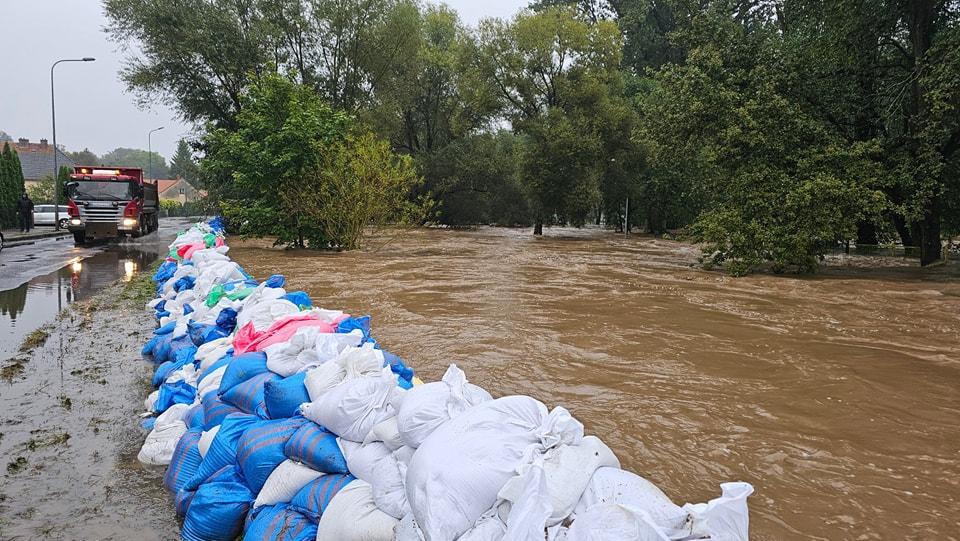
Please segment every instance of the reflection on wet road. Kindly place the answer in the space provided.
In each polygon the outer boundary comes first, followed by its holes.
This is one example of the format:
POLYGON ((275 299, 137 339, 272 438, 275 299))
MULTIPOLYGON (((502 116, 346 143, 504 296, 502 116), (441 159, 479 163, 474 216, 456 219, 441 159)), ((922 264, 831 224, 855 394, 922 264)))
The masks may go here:
POLYGON ((376 238, 368 250, 333 255, 270 249, 268 242, 232 243, 231 256, 259 278, 277 272, 287 274, 289 287, 304 288, 323 306, 372 316, 376 338, 387 348, 409 360, 426 379, 439 379, 450 362, 463 367, 469 378, 497 395, 528 393, 551 405, 564 405, 613 448, 625 466, 652 480, 678 501, 703 501, 717 495, 719 482, 744 479, 758 487, 751 504, 752 539, 956 539, 960 499, 960 266, 921 270, 912 261, 836 256, 836 267, 810 278, 762 275, 738 279, 690 268, 697 252, 684 244, 639 237, 628 238, 597 231, 553 230, 540 240, 523 230, 483 229, 471 232, 429 230, 405 232, 391 242, 376 238), (880 263, 885 269, 856 268, 880 263))
POLYGON ((180 219, 161 220, 160 232, 138 239, 133 239, 87 247, 75 247, 70 240, 45 240, 35 244, 5 249, 0 255, 0 361, 14 353, 25 336, 42 325, 51 321, 63 308, 76 301, 82 300, 96 293, 117 279, 131 277, 139 270, 145 268, 162 253, 166 253, 166 246, 173 237, 188 221, 180 219))

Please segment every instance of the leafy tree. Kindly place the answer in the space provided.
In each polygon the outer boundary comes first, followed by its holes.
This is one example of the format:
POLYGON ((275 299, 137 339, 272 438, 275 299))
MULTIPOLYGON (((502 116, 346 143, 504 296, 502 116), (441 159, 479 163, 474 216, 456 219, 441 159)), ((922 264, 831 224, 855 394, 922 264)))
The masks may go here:
POLYGON ((189 146, 185 140, 180 139, 176 151, 170 162, 169 175, 175 178, 182 178, 188 182, 191 186, 198 187, 199 183, 199 172, 198 167, 192 156, 189 146))
POLYGON ((27 187, 27 192, 29 196, 35 204, 53 204, 55 195, 54 193, 55 185, 53 177, 48 175, 32 185, 27 187))
POLYGON ((0 221, 4 227, 11 227, 17 224, 16 201, 25 190, 23 174, 18 154, 13 149, 8 142, 4 142, 2 153, 0 153, 0 221))
POLYGON ((104 165, 113 166, 134 167, 143 169, 145 176, 151 176, 150 171, 152 167, 152 178, 170 178, 170 172, 164 157, 156 152, 152 152, 152 157, 148 151, 140 149, 124 148, 117 148, 103 155, 100 160, 104 165))
POLYGON ((66 152, 67 156, 71 158, 72 161, 78 165, 100 165, 101 163, 100 158, 94 153, 86 148, 84 150, 75 152, 66 152))

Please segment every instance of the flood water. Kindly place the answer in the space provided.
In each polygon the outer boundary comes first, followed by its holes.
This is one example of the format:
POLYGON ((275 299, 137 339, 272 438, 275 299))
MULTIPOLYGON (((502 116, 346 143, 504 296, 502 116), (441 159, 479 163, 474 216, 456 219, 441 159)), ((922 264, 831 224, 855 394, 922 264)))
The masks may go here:
POLYGON ((692 268, 697 251, 680 243, 587 230, 550 230, 545 238, 533 238, 527 230, 483 229, 470 232, 423 230, 376 238, 362 253, 322 254, 271 249, 266 242, 232 242, 231 256, 259 278, 279 271, 288 277, 288 288, 303 288, 325 306, 373 316, 374 335, 388 349, 402 355, 427 380, 439 379, 450 362, 463 367, 471 380, 497 395, 523 393, 568 409, 616 452, 624 466, 652 480, 678 503, 704 501, 718 495, 721 481, 748 480, 758 489, 750 501, 752 539, 958 539, 960 510, 960 277, 957 265, 922 271, 912 261, 836 256, 828 269, 813 277, 760 275, 737 279, 692 268))

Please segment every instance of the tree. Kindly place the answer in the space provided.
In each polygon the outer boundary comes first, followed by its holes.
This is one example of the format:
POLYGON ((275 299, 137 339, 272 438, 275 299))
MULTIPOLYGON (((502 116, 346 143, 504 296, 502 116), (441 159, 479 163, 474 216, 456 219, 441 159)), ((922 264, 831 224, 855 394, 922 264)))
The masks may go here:
POLYGON ((140 149, 124 148, 117 148, 103 155, 100 160, 104 165, 113 166, 133 167, 143 169, 145 176, 151 176, 151 178, 170 178, 170 173, 165 158, 156 152, 152 152, 152 158, 148 151, 140 149))
POLYGON ((198 169, 197 165, 193 159, 189 146, 184 139, 180 139, 175 153, 171 160, 169 170, 170 176, 177 178, 182 178, 195 188, 199 186, 198 169))
POLYGON ((25 190, 23 174, 18 154, 13 149, 8 142, 4 142, 2 152, 0 156, 0 221, 4 227, 11 227, 17 224, 16 207, 16 201, 25 190))
POLYGON ((74 152, 67 152, 66 155, 78 165, 101 165, 101 161, 98 156, 87 148, 83 149, 85 150, 74 152))

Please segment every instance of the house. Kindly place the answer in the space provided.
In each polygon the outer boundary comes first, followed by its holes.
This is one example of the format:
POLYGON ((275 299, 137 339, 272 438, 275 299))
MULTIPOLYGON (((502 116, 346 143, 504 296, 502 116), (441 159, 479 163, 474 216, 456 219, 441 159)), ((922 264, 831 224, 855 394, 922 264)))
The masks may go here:
MULTIPOLYGON (((39 143, 33 143, 24 138, 20 138, 16 142, 12 142, 11 147, 17 152, 23 172, 26 187, 36 184, 46 177, 55 177, 53 146, 48 143, 47 139, 41 139, 39 143)), ((57 166, 72 168, 76 165, 74 161, 63 152, 57 148, 57 166)))
POLYGON ((182 203, 195 202, 206 196, 206 192, 195 188, 182 178, 175 179, 161 179, 157 180, 159 196, 160 201, 170 200, 168 201, 176 201, 182 203))

